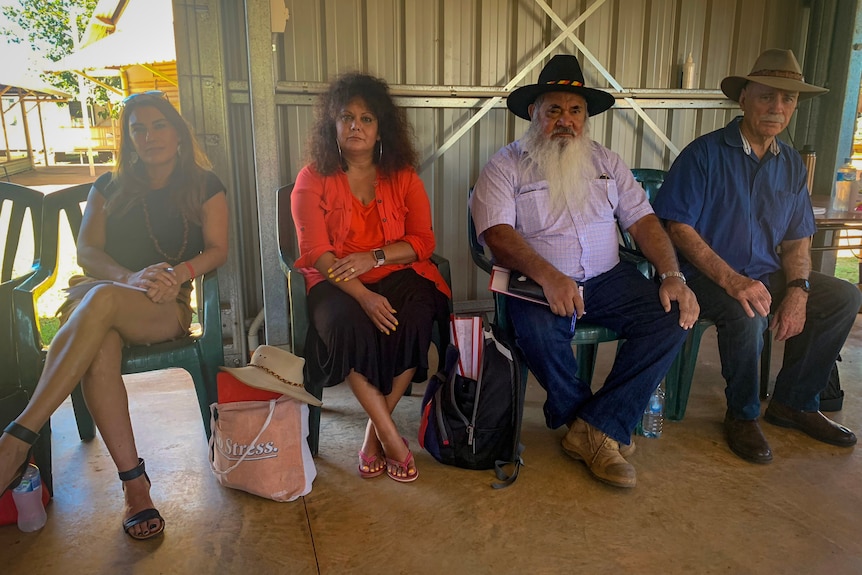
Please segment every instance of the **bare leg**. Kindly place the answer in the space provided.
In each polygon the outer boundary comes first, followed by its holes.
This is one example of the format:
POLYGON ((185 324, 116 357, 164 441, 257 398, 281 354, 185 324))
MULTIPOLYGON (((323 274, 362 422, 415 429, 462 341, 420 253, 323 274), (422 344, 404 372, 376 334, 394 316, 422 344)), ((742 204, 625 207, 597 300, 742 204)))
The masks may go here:
MULTIPOLYGON (((380 456, 384 455, 384 450, 373 423, 369 417, 366 427, 362 450, 366 455, 371 456, 375 455, 379 456, 373 467, 367 471, 375 471, 385 465, 384 459, 380 456)), ((406 371, 398 376, 393 380, 393 388, 389 395, 383 396, 389 413, 391 415, 410 383, 415 372, 415 368, 406 371)), ((403 447, 403 441, 398 443, 403 447)))
MULTIPOLYGON (((393 391, 387 396, 382 395, 379 390, 370 384, 365 377, 353 371, 347 376, 347 381, 352 391, 368 415, 381 445, 389 458, 402 461, 408 457, 408 448, 403 442, 400 434, 391 416, 392 412, 409 384, 415 371, 411 369, 404 372, 393 380, 393 391)), ((368 441, 368 433, 366 433, 366 442, 363 446, 363 451, 368 441)))
MULTIPOLYGON (((119 472, 129 471, 138 465, 138 456, 128 409, 128 396, 121 374, 121 361, 123 340, 115 330, 109 331, 83 379, 83 390, 87 405, 100 432, 108 450, 119 472)), ((126 506, 124 517, 128 518, 141 511, 155 507, 149 495, 150 486, 144 476, 123 483, 126 506)), ((144 536, 161 526, 158 518, 133 526, 130 531, 131 536, 144 536)))
MULTIPOLYGON (((138 343, 163 341, 179 335, 182 329, 177 320, 175 304, 154 304, 144 294, 123 288, 104 286, 91 290, 58 333, 50 346, 43 371, 34 394, 28 405, 15 421, 31 430, 38 431, 71 392, 87 371, 99 352, 109 331, 114 331, 127 341, 138 343)), ((6 433, 0 436, 0 485, 7 485, 26 455, 28 446, 6 433)))

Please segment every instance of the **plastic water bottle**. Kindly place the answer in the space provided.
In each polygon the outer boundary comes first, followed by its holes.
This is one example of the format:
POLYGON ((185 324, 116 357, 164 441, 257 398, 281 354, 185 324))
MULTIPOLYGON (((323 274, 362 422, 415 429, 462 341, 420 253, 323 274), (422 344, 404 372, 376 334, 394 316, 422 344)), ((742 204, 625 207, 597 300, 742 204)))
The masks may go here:
POLYGON ((852 203, 855 199, 855 190, 856 186, 857 172, 852 163, 850 158, 845 158, 845 162, 838 170, 836 177, 835 192, 832 199, 831 209, 837 211, 848 211, 856 207, 852 203))
POLYGON ((46 524, 47 516, 42 500, 42 483, 38 467, 31 463, 24 474, 19 485, 13 489, 13 498, 18 514, 17 525, 22 532, 31 532, 39 530, 46 524))
POLYGON ((650 438, 659 438, 662 432, 664 405, 665 395, 663 387, 660 383, 659 385, 650 397, 642 418, 642 428, 644 436, 650 438))

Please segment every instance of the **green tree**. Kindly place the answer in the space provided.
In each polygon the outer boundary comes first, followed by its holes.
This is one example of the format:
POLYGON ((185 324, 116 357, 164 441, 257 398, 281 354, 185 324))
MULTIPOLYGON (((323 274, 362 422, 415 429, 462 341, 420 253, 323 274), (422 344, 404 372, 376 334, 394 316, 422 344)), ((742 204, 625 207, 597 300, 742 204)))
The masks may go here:
MULTIPOLYGON (((96 6, 98 0, 17 0, 17 5, 3 6, 0 10, 11 25, 0 26, 0 36, 5 36, 8 41, 20 44, 29 43, 31 49, 51 61, 58 61, 74 51, 72 18, 74 17, 79 35, 83 33, 96 6)), ((62 91, 78 96, 78 82, 76 76, 69 71, 58 74, 45 74, 44 79, 62 91)), ((94 99, 101 103, 108 102, 104 88, 98 87, 94 91, 94 99)))

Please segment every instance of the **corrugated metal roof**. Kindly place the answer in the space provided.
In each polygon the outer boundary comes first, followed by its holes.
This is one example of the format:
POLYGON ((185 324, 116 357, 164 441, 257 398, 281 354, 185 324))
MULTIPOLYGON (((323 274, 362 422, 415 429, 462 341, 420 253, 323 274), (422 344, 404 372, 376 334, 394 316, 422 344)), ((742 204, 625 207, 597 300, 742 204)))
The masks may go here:
POLYGON ((59 90, 37 77, 26 73, 17 72, 12 70, 0 70, 0 94, 5 96, 12 95, 26 94, 41 95, 49 95, 70 100, 71 96, 59 90))
POLYGON ((174 61, 176 57, 173 24, 172 0, 130 0, 116 23, 116 30, 111 34, 83 48, 50 66, 49 71, 55 72, 69 70, 88 70, 106 68, 121 68, 138 64, 154 64, 174 61))

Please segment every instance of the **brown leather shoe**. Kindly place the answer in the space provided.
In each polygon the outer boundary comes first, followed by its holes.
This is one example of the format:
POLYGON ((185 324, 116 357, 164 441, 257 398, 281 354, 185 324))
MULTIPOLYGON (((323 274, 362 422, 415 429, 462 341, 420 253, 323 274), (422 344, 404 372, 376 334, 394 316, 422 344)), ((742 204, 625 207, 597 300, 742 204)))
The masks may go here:
MULTIPOLYGON (((625 458, 632 456, 636 450, 635 440, 632 436, 630 444, 626 445, 618 442, 620 455, 625 458)), ((577 460, 582 460, 582 458, 574 452, 568 454, 577 460)))
POLYGON ((762 432, 757 420, 744 420, 733 418, 728 412, 725 417, 724 425, 729 447, 735 454, 744 459, 751 462, 765 464, 771 462, 773 457, 770 447, 762 432))
POLYGON ((634 487, 636 483, 636 472, 634 467, 626 461, 620 453, 619 443, 600 430, 577 418, 562 440, 562 446, 565 452, 575 459, 584 461, 593 475, 597 478, 611 485, 628 488, 634 487))
POLYGON ((855 434, 847 428, 829 419, 819 411, 808 412, 795 409, 772 400, 764 414, 764 419, 773 425, 800 430, 816 440, 842 447, 849 447, 855 445, 857 441, 855 434))

